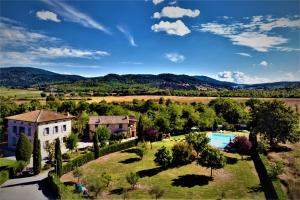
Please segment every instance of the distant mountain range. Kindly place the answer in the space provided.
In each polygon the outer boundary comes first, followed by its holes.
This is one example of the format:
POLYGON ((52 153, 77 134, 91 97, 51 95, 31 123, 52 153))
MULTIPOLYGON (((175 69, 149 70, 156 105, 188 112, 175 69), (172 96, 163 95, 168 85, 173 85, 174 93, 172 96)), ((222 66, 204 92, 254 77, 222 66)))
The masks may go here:
POLYGON ((186 75, 164 74, 155 75, 147 74, 129 74, 125 75, 109 74, 105 76, 89 78, 76 75, 70 75, 60 74, 41 69, 28 67, 9 67, 7 68, 0 68, 0 86, 13 87, 21 87, 44 86, 46 85, 76 83, 77 86, 96 86, 99 84, 111 83, 128 84, 147 84, 157 88, 168 89, 200 89, 207 88, 205 89, 214 88, 243 88, 250 89, 267 88, 300 87, 300 82, 278 82, 274 83, 250 84, 240 84, 229 82, 221 81, 205 76, 190 76, 186 75))

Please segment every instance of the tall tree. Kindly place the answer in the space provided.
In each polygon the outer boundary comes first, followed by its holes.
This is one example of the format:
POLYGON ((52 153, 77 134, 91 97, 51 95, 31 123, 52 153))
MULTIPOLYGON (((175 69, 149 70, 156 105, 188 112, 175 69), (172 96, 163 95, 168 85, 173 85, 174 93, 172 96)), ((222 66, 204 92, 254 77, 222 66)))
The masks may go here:
POLYGON ((85 131, 86 131, 86 127, 88 123, 89 119, 89 115, 84 111, 83 111, 78 118, 77 122, 76 125, 77 123, 77 128, 78 134, 83 135, 84 135, 85 131))
POLYGON ((99 158, 100 154, 100 150, 99 145, 98 135, 97 132, 95 132, 93 138, 93 143, 94 151, 94 155, 95 159, 99 158))
POLYGON ((57 176, 59 176, 59 178, 62 174, 62 156, 61 151, 60 140, 61 139, 57 138, 55 144, 55 154, 56 170, 57 176))
POLYGON ((137 126, 137 132, 138 140, 140 141, 144 141, 145 139, 145 135, 144 133, 145 129, 144 124, 143 117, 144 116, 140 115, 137 126))
POLYGON ((206 133, 190 133, 185 136, 186 142, 191 145, 196 152, 198 157, 201 152, 206 148, 210 140, 207 136, 206 138, 206 133))
POLYGON ((273 147, 280 142, 284 143, 288 141, 293 143, 300 140, 300 134, 297 130, 299 126, 299 117, 297 113, 296 113, 288 106, 282 101, 275 100, 273 101, 268 101, 260 103, 260 106, 257 106, 253 109, 251 109, 251 115, 252 119, 250 125, 250 127, 254 133, 260 134, 264 137, 269 141, 271 147, 273 147))
POLYGON ((201 156, 197 159, 197 163, 202 166, 207 168, 211 168, 211 176, 212 178, 212 173, 213 169, 219 169, 224 167, 226 162, 225 158, 222 153, 218 150, 211 147, 207 147, 209 148, 205 148, 201 154, 201 156))
POLYGON ((32 145, 28 138, 27 137, 24 133, 21 133, 19 139, 17 143, 15 152, 16 160, 21 161, 29 162, 32 154, 32 145))
POLYGON ((40 140, 38 138, 38 132, 36 131, 34 136, 33 149, 33 168, 34 174, 39 174, 41 170, 41 159, 42 161, 41 152, 41 147, 40 140))
POLYGON ((111 135, 111 133, 110 129, 104 126, 99 126, 96 130, 97 136, 98 134, 98 139, 100 143, 101 147, 104 147, 109 139, 111 135))

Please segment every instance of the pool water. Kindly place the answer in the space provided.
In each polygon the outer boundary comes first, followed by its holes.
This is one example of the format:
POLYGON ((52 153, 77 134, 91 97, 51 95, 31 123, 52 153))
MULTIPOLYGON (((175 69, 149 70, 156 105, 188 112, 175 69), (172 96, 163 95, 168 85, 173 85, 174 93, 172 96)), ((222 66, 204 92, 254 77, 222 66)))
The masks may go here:
POLYGON ((224 134, 216 133, 212 133, 207 136, 211 139, 210 140, 209 144, 220 149, 224 149, 230 142, 230 140, 232 141, 236 135, 234 134, 224 134))

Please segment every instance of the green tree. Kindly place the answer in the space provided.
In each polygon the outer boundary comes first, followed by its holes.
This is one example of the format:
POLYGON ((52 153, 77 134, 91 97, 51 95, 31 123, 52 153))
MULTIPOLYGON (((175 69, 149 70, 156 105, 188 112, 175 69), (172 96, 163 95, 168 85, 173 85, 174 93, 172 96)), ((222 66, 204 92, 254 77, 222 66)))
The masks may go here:
POLYGON ((59 178, 62 174, 62 156, 61 152, 60 139, 58 138, 56 138, 55 143, 55 155, 56 173, 58 177, 59 175, 59 178))
POLYGON ((201 130, 207 130, 212 128, 214 123, 216 119, 216 115, 214 110, 213 109, 208 107, 204 107, 204 109, 203 111, 199 113, 199 121, 198 125, 201 130))
POLYGON ((32 153, 32 145, 31 143, 27 137, 24 133, 21 133, 17 143, 15 152, 16 160, 19 161, 24 161, 28 163, 30 160, 32 153))
POLYGON ((210 140, 206 135, 206 133, 191 133, 186 135, 185 136, 186 142, 191 145, 196 152, 198 157, 201 152, 206 148, 210 140))
POLYGON ((80 135, 84 135, 85 131, 86 131, 86 127, 88 123, 89 119, 89 115, 84 111, 83 111, 78 118, 76 125, 77 125, 77 130, 80 135))
POLYGON ((42 161, 41 152, 41 147, 40 140, 38 138, 38 132, 36 131, 34 136, 33 147, 33 171, 35 175, 36 173, 36 175, 40 173, 41 169, 41 159, 42 161))
POLYGON ((109 187, 110 183, 112 179, 111 175, 106 172, 103 172, 101 175, 101 179, 103 183, 106 187, 109 187))
POLYGON ((156 200, 162 197, 163 196, 165 191, 160 187, 159 186, 155 186, 151 188, 149 192, 149 193, 153 199, 153 196, 156 200))
POLYGON ((90 191, 95 193, 95 197, 97 197, 105 190, 106 186, 105 184, 101 178, 102 177, 92 177, 94 178, 90 178, 90 179, 85 181, 87 186, 90 191))
POLYGON ((104 126, 99 126, 96 130, 97 136, 98 134, 98 139, 100 143, 101 147, 104 147, 109 139, 111 134, 111 133, 110 129, 104 126))
POLYGON ((139 179, 139 175, 137 173, 131 172, 127 174, 126 177, 127 182, 130 184, 132 189, 134 189, 136 185, 137 184, 139 179))
POLYGON ((82 174, 83 175, 81 170, 79 169, 81 168, 76 167, 73 171, 73 173, 72 173, 74 177, 78 178, 77 182, 79 183, 80 179, 81 176, 82 178, 82 174))
POLYGON ((30 110, 34 110, 39 109, 42 107, 41 103, 38 101, 40 100, 34 99, 30 101, 30 110))
POLYGON ((192 148, 191 145, 190 145, 185 142, 178 142, 180 143, 176 143, 172 148, 172 157, 173 155, 172 163, 175 165, 184 165, 192 162, 194 158, 194 156, 192 152, 192 148))
POLYGON ((164 168, 168 167, 172 162, 172 155, 170 151, 171 150, 169 150, 164 146, 163 146, 155 153, 155 157, 154 162, 158 165, 164 168))
POLYGON ((143 117, 144 116, 140 115, 137 126, 137 132, 138 140, 140 141, 144 141, 145 139, 145 134, 144 132, 145 130, 143 117))
POLYGON ((44 146, 45 151, 48 153, 48 160, 51 162, 53 160, 55 148, 55 142, 51 142, 53 143, 46 143, 44 146))
POLYGON ((226 160, 223 154, 218 150, 211 147, 207 147, 209 148, 205 148, 201 154, 201 156, 197 159, 197 163, 202 166, 207 168, 211 168, 211 176, 212 178, 212 173, 213 169, 219 169, 224 167, 226 163, 226 160))
POLYGON ((93 138, 93 143, 94 151, 94 155, 95 159, 99 158, 100 154, 100 150, 98 136, 97 132, 95 132, 93 138))
POLYGON ((251 115, 252 119, 250 123, 251 130, 255 133, 260 134, 269 141, 271 148, 275 146, 280 142, 285 143, 288 141, 294 143, 300 140, 300 134, 298 130, 297 132, 299 122, 299 118, 298 114, 294 112, 291 108, 281 101, 275 100, 273 101, 267 101, 260 103, 260 106, 257 106, 253 109, 251 109, 251 115))
POLYGON ((78 135, 78 134, 71 133, 67 139, 66 142, 66 147, 72 151, 73 150, 77 148, 77 144, 79 140, 78 135))
POLYGON ((139 143, 136 149, 135 150, 135 154, 136 152, 137 156, 139 156, 141 160, 142 160, 144 156, 147 152, 147 147, 146 143, 142 142, 144 143, 139 143))

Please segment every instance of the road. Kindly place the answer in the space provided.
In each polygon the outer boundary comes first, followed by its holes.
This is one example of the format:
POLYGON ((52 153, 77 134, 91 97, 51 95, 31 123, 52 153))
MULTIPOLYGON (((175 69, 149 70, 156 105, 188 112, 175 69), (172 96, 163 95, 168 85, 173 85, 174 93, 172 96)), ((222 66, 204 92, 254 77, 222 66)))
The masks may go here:
POLYGON ((46 176, 47 178, 48 171, 47 171, 35 176, 23 178, 19 178, 11 179, 7 181, 2 185, 0 187, 0 199, 3 200, 38 200, 55 199, 55 195, 54 197, 49 190, 49 186, 47 186, 47 181, 46 176))

